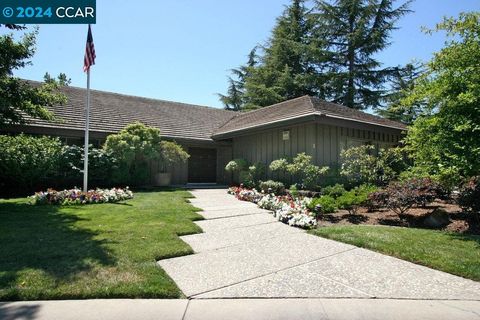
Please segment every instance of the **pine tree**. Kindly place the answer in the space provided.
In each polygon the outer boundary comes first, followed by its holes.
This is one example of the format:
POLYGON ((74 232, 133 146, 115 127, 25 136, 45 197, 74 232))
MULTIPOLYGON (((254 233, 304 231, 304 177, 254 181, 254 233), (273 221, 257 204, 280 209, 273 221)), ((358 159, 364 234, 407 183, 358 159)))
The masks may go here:
POLYGON ((382 68, 381 63, 375 59, 375 55, 386 48, 389 44, 389 38, 391 31, 395 29, 395 24, 397 20, 408 12, 409 1, 396 8, 393 7, 394 0, 336 0, 332 1, 316 0, 316 7, 317 12, 314 16, 316 21, 315 37, 327 41, 328 49, 328 62, 320 61, 328 64, 328 71, 327 76, 330 90, 326 99, 357 109, 374 108, 379 107, 385 91, 384 86, 390 76, 396 72, 396 68, 382 68))
MULTIPOLYGON (((306 7, 303 0, 293 0, 278 19, 272 32, 272 36, 266 44, 260 47, 261 53, 258 59, 253 59, 256 63, 245 66, 239 70, 233 70, 239 80, 237 83, 230 81, 229 91, 235 92, 235 89, 240 89, 243 93, 241 110, 251 109, 268 105, 307 94, 312 95, 318 95, 315 66, 312 62, 314 54, 318 49, 318 44, 312 41, 311 34, 313 26, 309 17, 309 11, 306 7)), ((229 92, 227 96, 220 95, 221 102, 231 102, 234 98, 229 92)))
POLYGON ((402 122, 406 124, 411 124, 418 116, 422 114, 424 107, 419 100, 407 105, 403 103, 403 100, 414 90, 417 79, 424 73, 424 69, 422 65, 418 63, 410 63, 402 68, 398 68, 391 78, 390 83, 391 88, 388 93, 384 98, 385 106, 377 110, 377 113, 383 117, 402 122))
POLYGON ((219 93, 217 95, 224 106, 225 110, 239 111, 243 109, 246 109, 245 104, 245 79, 251 75, 251 72, 255 67, 257 63, 257 57, 256 53, 257 47, 254 47, 250 52, 248 56, 248 60, 246 64, 241 66, 236 69, 231 69, 232 76, 228 76, 228 82, 229 84, 226 95, 219 93))

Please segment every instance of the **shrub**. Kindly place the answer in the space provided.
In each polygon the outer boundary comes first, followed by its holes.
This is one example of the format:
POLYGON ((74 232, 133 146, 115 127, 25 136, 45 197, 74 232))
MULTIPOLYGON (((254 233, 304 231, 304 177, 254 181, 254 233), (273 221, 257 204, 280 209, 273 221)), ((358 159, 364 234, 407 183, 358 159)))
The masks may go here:
POLYGON ((238 172, 243 171, 248 169, 248 162, 244 159, 236 159, 232 160, 226 165, 225 170, 231 172, 238 172))
POLYGON ((367 209, 371 212, 382 207, 388 207, 387 202, 388 202, 389 194, 386 190, 382 189, 377 191, 376 191, 369 194, 366 203, 367 209))
POLYGON ((323 195, 327 195, 335 199, 339 197, 345 193, 346 192, 347 192, 342 184, 336 184, 332 186, 328 186, 322 189, 322 193, 323 195))
POLYGON ((366 187, 362 188, 358 187, 345 193, 337 198, 336 201, 338 208, 347 210, 351 214, 356 214, 359 207, 365 204, 368 198, 369 191, 366 187))
POLYGON ((43 185, 49 178, 53 178, 57 175, 59 162, 62 149, 62 144, 58 138, 29 136, 21 134, 16 136, 0 135, 0 188, 4 194, 15 193, 20 190, 31 192, 33 189, 43 185))
POLYGON ((437 196, 439 188, 439 185, 430 178, 426 178, 418 179, 414 178, 404 182, 407 188, 414 191, 415 203, 416 205, 425 207, 429 203, 433 202, 437 196))
POLYGON ((437 185, 429 178, 418 179, 414 178, 409 180, 392 182, 382 191, 378 191, 372 194, 369 199, 378 205, 384 205, 396 213, 402 218, 407 214, 408 210, 414 206, 424 206, 431 202, 435 199, 437 185))
POLYGON ((250 172, 248 171, 240 171, 238 174, 240 185, 245 186, 243 187, 251 189, 255 188, 256 184, 250 172))
POLYGON ((189 156, 180 145, 172 142, 161 141, 160 130, 156 128, 147 126, 139 122, 128 125, 117 134, 113 134, 108 136, 103 149, 118 159, 118 168, 115 172, 115 179, 117 183, 140 185, 146 182, 149 178, 148 162, 152 160, 158 160, 161 164, 164 172, 167 165, 177 162, 184 162, 189 156))
POLYGON ((248 188, 255 188, 258 181, 264 177, 266 172, 266 167, 264 163, 260 162, 250 165, 247 160, 238 158, 231 161, 226 165, 225 170, 230 172, 234 172, 238 174, 238 183, 242 184, 248 188))
POLYGON ((415 179, 430 179, 435 185, 436 192, 436 196, 441 199, 446 200, 450 199, 450 196, 453 190, 460 184, 462 179, 459 174, 458 171, 451 168, 439 170, 436 174, 431 174, 424 168, 418 166, 412 167, 405 171, 401 173, 399 177, 401 181, 407 181, 415 179))
POLYGON ((459 205, 466 210, 472 212, 480 221, 480 176, 476 176, 469 179, 469 181, 462 186, 458 200, 459 205))
POLYGON ((261 162, 258 162, 248 167, 248 170, 251 176, 251 179, 255 182, 259 181, 265 177, 266 171, 266 166, 265 164, 261 162))
MULTIPOLYGON (((99 186, 113 184, 112 176, 118 167, 118 160, 113 156, 111 152, 102 149, 94 148, 92 144, 89 147, 89 184, 99 186)), ((69 145, 67 146, 63 146, 60 156, 59 167, 59 174, 62 176, 61 179, 66 180, 67 184, 72 185, 82 182, 84 159, 84 146, 69 145)))
POLYGON ((333 213, 337 211, 337 207, 336 200, 332 197, 328 195, 324 195, 320 197, 313 199, 308 206, 309 209, 314 212, 318 214, 324 214, 333 213))
POLYGON ((259 185, 261 190, 265 193, 269 192, 270 189, 274 194, 279 195, 283 195, 285 192, 285 187, 283 183, 281 182, 270 180, 266 180, 268 181, 260 181, 259 185))
POLYGON ((345 177, 351 184, 358 185, 364 183, 379 185, 384 185, 397 177, 402 171, 406 170, 408 166, 404 158, 403 151, 398 148, 382 149, 378 150, 378 155, 375 155, 377 149, 372 145, 364 145, 357 147, 353 147, 346 150, 342 150, 341 154, 342 164, 340 174, 345 177))
POLYGON ((294 198, 297 198, 298 196, 298 188, 296 184, 294 184, 290 186, 288 192, 289 190, 289 194, 294 198))
POLYGON ((288 163, 288 162, 286 159, 282 158, 280 159, 278 159, 271 162, 269 166, 269 169, 274 172, 277 171, 286 171, 288 163))
POLYGON ((402 218, 408 211, 412 207, 417 203, 416 198, 416 194, 415 190, 411 189, 407 183, 403 182, 391 182, 385 190, 386 194, 386 206, 393 211, 402 218))
POLYGON ((185 163, 190 156, 180 145, 174 142, 168 141, 161 141, 160 146, 160 157, 159 159, 165 173, 167 167, 179 163, 185 163))
POLYGON ((309 189, 313 190, 318 188, 319 182, 320 177, 326 173, 329 169, 329 167, 321 167, 317 166, 312 163, 312 157, 304 153, 298 153, 293 159, 291 163, 284 159, 273 160, 269 167, 271 171, 285 171, 294 177, 298 177, 300 184, 300 188, 305 189, 309 189))

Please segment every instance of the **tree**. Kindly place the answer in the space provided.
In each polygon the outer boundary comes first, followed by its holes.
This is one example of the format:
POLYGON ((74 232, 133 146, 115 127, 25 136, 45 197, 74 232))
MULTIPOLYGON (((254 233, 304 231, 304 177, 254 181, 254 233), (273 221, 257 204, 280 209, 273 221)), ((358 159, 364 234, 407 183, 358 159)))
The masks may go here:
POLYGON ((251 72, 255 67, 257 63, 257 58, 258 58, 256 53, 257 47, 254 47, 250 52, 248 56, 248 60, 246 64, 241 66, 236 69, 231 69, 232 76, 229 76, 228 79, 229 85, 227 91, 227 95, 217 93, 221 102, 223 103, 226 110, 239 111, 243 109, 247 109, 244 104, 245 104, 245 79, 250 76, 251 72))
POLYGON ((117 159, 119 169, 115 172, 116 176, 114 180, 119 183, 139 185, 147 181, 149 173, 149 162, 153 160, 159 161, 163 168, 167 165, 177 162, 183 162, 187 160, 189 156, 178 144, 161 140, 160 130, 156 128, 147 126, 139 122, 135 122, 127 126, 118 133, 108 136, 104 145, 104 150, 117 159))
POLYGON ((409 106, 419 103, 425 105, 425 113, 414 121, 406 137, 406 146, 414 161, 415 166, 423 169, 431 174, 443 176, 448 175, 450 179, 478 175, 480 171, 480 28, 480 12, 461 13, 458 18, 446 18, 429 32, 438 31, 446 31, 449 40, 443 49, 436 53, 431 61, 426 65, 427 71, 419 80, 412 92, 402 101, 405 105, 409 106))
POLYGON ((44 76, 44 82, 47 83, 56 83, 60 86, 69 86, 71 83, 71 78, 68 78, 66 74, 64 73, 60 73, 56 78, 52 78, 50 74, 47 71, 44 76))
MULTIPOLYGON (((0 127, 10 124, 18 124, 25 123, 29 117, 51 120, 53 116, 45 107, 66 102, 66 97, 57 92, 58 84, 56 81, 39 86, 33 86, 26 81, 13 77, 13 71, 24 67, 31 64, 29 60, 35 54, 35 40, 38 33, 38 28, 30 32, 26 32, 20 40, 16 41, 12 32, 0 36, 0 127)), ((16 25, 4 25, 5 28, 15 31, 20 31, 26 28, 16 25)))
POLYGON ((270 105, 282 101, 308 94, 314 96, 317 92, 315 82, 315 75, 316 71, 311 58, 317 49, 317 45, 311 41, 312 24, 309 18, 309 11, 304 4, 305 0, 293 0, 278 19, 272 32, 272 36, 265 45, 259 47, 261 53, 258 57, 255 50, 249 54, 249 62, 239 69, 232 70, 238 81, 229 79, 230 84, 227 96, 220 95, 221 101, 226 105, 238 105, 237 101, 241 101, 240 109, 251 109, 270 105), (241 99, 237 99, 239 90, 241 99))
POLYGON ((327 61, 321 61, 321 64, 327 63, 328 67, 327 77, 329 90, 327 99, 355 109, 364 109, 370 107, 376 108, 380 106, 381 99, 385 92, 384 85, 390 76, 397 72, 397 68, 383 68, 375 56, 389 45, 390 32, 395 29, 395 24, 399 18, 409 12, 408 7, 410 0, 394 9, 394 0, 317 0, 315 18, 316 23, 315 30, 315 38, 325 39, 328 48, 327 61))
POLYGON ((424 108, 423 104, 420 101, 409 105, 402 104, 402 100, 414 89, 417 79, 421 76, 424 71, 422 65, 418 63, 409 63, 403 68, 398 68, 393 74, 390 81, 391 88, 388 93, 384 98, 386 106, 378 109, 377 112, 380 116, 393 120, 402 122, 406 124, 411 124, 423 112, 424 108))

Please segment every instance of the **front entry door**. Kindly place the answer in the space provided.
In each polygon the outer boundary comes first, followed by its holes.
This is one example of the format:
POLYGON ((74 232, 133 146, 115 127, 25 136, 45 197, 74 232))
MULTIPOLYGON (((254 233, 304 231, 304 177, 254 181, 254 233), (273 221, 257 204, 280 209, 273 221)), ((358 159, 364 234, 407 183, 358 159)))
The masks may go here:
POLYGON ((191 147, 189 150, 190 157, 188 160, 188 183, 216 183, 216 163, 217 153, 216 149, 204 148, 200 148, 191 147))

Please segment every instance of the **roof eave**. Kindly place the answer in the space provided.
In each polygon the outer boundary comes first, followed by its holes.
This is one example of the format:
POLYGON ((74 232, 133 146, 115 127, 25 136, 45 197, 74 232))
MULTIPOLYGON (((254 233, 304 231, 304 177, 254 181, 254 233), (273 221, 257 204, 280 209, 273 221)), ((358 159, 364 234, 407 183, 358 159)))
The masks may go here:
POLYGON ((352 122, 355 122, 380 127, 404 131, 408 130, 408 128, 399 127, 391 125, 383 124, 378 123, 374 122, 333 115, 318 111, 299 116, 282 119, 265 123, 260 125, 256 125, 244 127, 240 129, 237 129, 216 134, 211 135, 214 140, 221 139, 226 139, 231 138, 235 136, 241 135, 251 130, 259 130, 288 125, 297 122, 301 122, 305 121, 314 120, 318 117, 324 117, 352 122))
POLYGON ((279 127, 292 124, 309 121, 313 121, 315 118, 315 116, 319 116, 321 114, 319 112, 315 112, 292 117, 286 118, 268 122, 260 125, 256 125, 248 126, 242 128, 229 131, 223 132, 217 134, 213 133, 212 137, 214 140, 223 139, 227 139, 236 136, 241 135, 251 130, 261 130, 279 127))
POLYGON ((323 113, 322 115, 326 117, 337 119, 339 119, 349 121, 362 123, 371 125, 375 126, 379 126, 388 128, 400 130, 405 131, 409 129, 406 127, 399 127, 392 125, 382 124, 374 122, 364 120, 356 119, 334 115, 328 114, 323 113))

